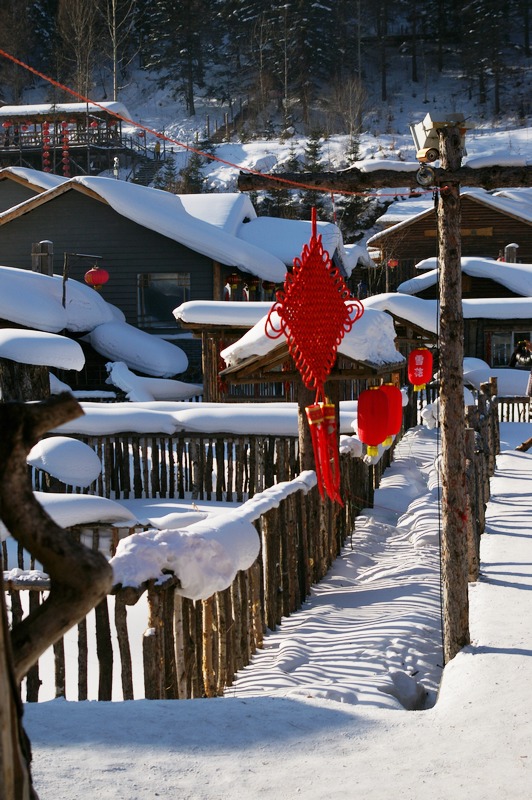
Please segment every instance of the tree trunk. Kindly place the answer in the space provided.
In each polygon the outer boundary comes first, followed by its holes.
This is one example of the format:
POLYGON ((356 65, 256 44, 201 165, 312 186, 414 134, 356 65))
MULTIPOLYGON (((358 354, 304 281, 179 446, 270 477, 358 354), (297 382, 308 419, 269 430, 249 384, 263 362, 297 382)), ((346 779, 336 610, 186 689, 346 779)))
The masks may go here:
POLYGON ((13 403, 0 404, 0 427, 4 433, 0 440, 0 517, 11 535, 40 562, 50 578, 51 586, 47 599, 20 622, 14 623, 9 637, 2 575, 0 579, 1 604, 0 613, 0 733, 1 737, 0 776, 3 800, 25 800, 34 797, 29 772, 29 746, 20 721, 20 682, 43 652, 61 639, 66 631, 84 617, 112 589, 112 569, 104 557, 85 548, 52 520, 36 500, 28 474, 26 460, 28 453, 45 432, 81 415, 81 408, 70 394, 63 394, 44 402, 35 404, 13 403))
MULTIPOLYGON (((460 649, 469 643, 468 606, 467 507, 465 461, 465 418, 463 388, 463 319, 461 290, 460 184, 452 182, 441 188, 438 205, 439 264, 440 268, 440 388, 442 443, 442 566, 445 661, 452 659, 460 649)), ((459 131, 455 128, 440 128, 439 132, 441 157, 444 168, 455 169, 460 167, 461 152, 459 131)))
POLYGON ((3 402, 12 401, 25 401, 40 400, 50 396, 50 382, 48 367, 23 364, 3 358, 0 361, 0 397, 3 402))

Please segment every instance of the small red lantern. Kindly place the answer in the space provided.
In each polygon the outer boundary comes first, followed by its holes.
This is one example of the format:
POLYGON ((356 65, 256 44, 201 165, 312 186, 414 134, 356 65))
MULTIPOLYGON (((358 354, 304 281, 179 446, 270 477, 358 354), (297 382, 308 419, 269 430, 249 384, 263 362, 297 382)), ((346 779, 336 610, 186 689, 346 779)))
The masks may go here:
POLYGON ((90 127, 93 128, 93 129, 98 127, 98 123, 97 121, 93 121, 90 123, 90 127))
POLYGON ((63 129, 68 127, 68 122, 64 121, 62 121, 61 124, 61 126, 63 129))
POLYGON ((145 131, 143 130, 139 130, 138 132, 138 136, 140 137, 144 137, 145 135, 145 131))
POLYGON ((395 258, 390 258, 387 263, 388 267, 391 269, 395 269, 398 265, 399 263, 397 259, 395 258))
POLYGON ((231 288, 232 291, 236 290, 242 281, 241 277, 238 273, 234 272, 229 275, 227 279, 227 282, 231 288))
POLYGON ((10 121, 6 121, 2 123, 2 127, 6 129, 11 127, 12 126, 12 122, 10 121))
POLYGON ((413 385, 414 391, 419 391, 425 388, 426 383, 430 381, 432 377, 433 361, 432 353, 426 348, 419 348, 414 350, 409 354, 408 363, 408 379, 413 385))
POLYGON ((105 270, 96 265, 95 265, 84 274, 84 279, 88 286, 92 286, 95 290, 100 291, 103 286, 109 281, 109 273, 105 270))
POLYGON ((389 404, 387 394, 381 391, 381 387, 372 387, 361 392, 358 399, 357 414, 357 423, 358 437, 367 447, 368 456, 378 456, 378 445, 384 442, 389 432, 389 404))
POLYGON ((387 383, 380 387, 381 391, 385 393, 388 399, 388 432, 383 444, 388 447, 392 444, 392 437, 397 435, 401 428, 403 413, 402 394, 399 388, 393 384, 387 383))
POLYGON ((255 297, 259 287, 260 283, 260 278, 249 278, 246 282, 250 296, 255 297))
POLYGON ((22 132, 27 132, 28 130, 28 126, 27 124, 23 124, 21 127, 22 132))

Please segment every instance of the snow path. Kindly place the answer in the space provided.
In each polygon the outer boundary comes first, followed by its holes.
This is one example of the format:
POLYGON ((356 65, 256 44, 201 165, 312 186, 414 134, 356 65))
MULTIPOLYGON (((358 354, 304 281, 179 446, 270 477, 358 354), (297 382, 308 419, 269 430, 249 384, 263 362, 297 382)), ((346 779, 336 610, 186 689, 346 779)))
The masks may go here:
MULTIPOLYGON (((145 800, 158 796, 183 800, 292 800, 296 798, 336 800, 359 796, 375 800, 398 796, 411 800, 452 800, 466 795, 473 800, 497 800, 501 797, 529 800, 532 784, 532 694, 530 690, 532 643, 532 542, 530 527, 532 511, 532 456, 508 450, 499 456, 481 549, 482 579, 471 588, 471 644, 446 666, 437 704, 429 710, 412 712, 344 703, 304 695, 221 698, 210 700, 110 703, 53 701, 25 707, 25 723, 33 745, 35 784, 42 800, 87 800, 145 800)), ((419 442, 418 462, 431 449, 419 442)))

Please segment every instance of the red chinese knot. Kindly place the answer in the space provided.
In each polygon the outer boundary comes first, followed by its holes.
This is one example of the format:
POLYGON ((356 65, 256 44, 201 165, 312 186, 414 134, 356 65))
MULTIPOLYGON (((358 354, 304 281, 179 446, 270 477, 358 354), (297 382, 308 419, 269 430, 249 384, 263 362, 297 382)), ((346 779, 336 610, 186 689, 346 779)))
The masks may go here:
POLYGON ((362 315, 364 308, 359 300, 352 298, 342 277, 323 248, 321 235, 317 235, 316 212, 313 208, 311 238, 309 244, 304 246, 301 257, 294 260, 292 273, 286 275, 283 290, 277 292, 276 299, 268 315, 265 328, 267 335, 274 340, 284 334, 290 354, 306 387, 316 391, 315 403, 306 408, 313 446, 319 490, 323 498, 325 491, 331 499, 343 505, 339 492, 340 474, 335 406, 326 400, 324 385, 336 359, 337 349, 345 334, 362 315))
POLYGON ((331 370, 336 358, 337 348, 345 334, 362 315, 364 310, 363 305, 352 297, 340 273, 333 265, 327 252, 323 248, 321 235, 317 235, 315 208, 312 214, 312 233, 310 243, 304 246, 301 257, 294 259, 293 272, 286 275, 283 290, 277 292, 277 300, 270 310, 266 323, 266 334, 271 338, 278 338, 283 333, 287 340, 289 351, 306 387, 310 389, 316 389, 316 400, 324 400, 324 383, 331 370), (275 327, 273 316, 275 312, 279 317, 279 327, 275 327))

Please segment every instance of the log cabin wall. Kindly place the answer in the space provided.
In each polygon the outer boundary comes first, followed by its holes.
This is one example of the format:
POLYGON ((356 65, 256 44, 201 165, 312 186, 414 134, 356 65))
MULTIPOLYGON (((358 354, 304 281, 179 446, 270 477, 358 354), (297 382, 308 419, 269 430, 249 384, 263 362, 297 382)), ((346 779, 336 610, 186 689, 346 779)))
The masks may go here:
MULTIPOLYGON (((465 195, 461 197, 461 214, 462 256, 471 256, 497 258, 500 251, 508 244, 514 242, 520 245, 516 255, 522 263, 532 263, 532 223, 519 219, 482 203, 470 196, 465 195)), ((399 263, 398 267, 389 271, 391 292, 401 282, 415 275, 414 265, 424 259, 438 256, 437 220, 435 210, 395 229, 391 228, 377 235, 371 245, 380 248, 383 262, 387 263, 390 259, 397 259, 399 263)), ((501 268, 505 267, 501 261, 501 268)))

